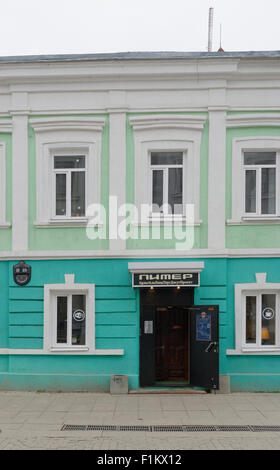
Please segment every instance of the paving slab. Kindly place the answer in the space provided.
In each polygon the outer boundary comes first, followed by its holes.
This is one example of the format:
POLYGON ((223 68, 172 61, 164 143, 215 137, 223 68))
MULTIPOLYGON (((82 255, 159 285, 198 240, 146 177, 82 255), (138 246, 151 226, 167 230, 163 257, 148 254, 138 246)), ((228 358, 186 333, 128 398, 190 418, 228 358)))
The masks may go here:
POLYGON ((129 425, 133 426, 170 425, 255 425, 280 425, 280 394, 262 394, 246 393, 223 395, 206 394, 202 395, 166 394, 133 394, 112 396, 108 393, 52 393, 18 392, 0 392, 0 449, 96 449, 100 450, 135 449, 141 450, 164 449, 195 449, 200 450, 213 449, 242 449, 246 450, 261 449, 280 449, 280 432, 248 432, 234 431, 222 432, 214 431, 210 432, 190 431, 186 432, 104 431, 89 431, 83 430, 61 431, 63 424, 82 425, 129 425))

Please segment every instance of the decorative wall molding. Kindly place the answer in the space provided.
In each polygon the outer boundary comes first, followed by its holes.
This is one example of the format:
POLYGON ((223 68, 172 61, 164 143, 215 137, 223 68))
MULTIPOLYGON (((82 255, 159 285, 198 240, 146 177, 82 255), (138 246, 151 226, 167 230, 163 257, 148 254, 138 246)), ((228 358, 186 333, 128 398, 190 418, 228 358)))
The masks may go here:
POLYGON ((255 273, 256 281, 255 283, 245 283, 235 284, 235 350, 227 350, 227 355, 260 354, 274 354, 280 355, 280 350, 279 346, 256 347, 254 346, 250 347, 243 344, 243 338, 245 330, 245 317, 244 313, 245 307, 245 294, 249 293, 253 295, 257 292, 280 292, 280 283, 266 283, 267 273, 255 273))
POLYGON ((274 113, 259 113, 257 114, 249 113, 247 114, 240 114, 228 115, 226 119, 226 128, 241 127, 280 127, 280 114, 274 113))
POLYGON ((134 155, 135 163, 134 178, 135 204, 139 212, 141 208, 141 204, 151 204, 150 185, 150 151, 179 151, 183 152, 183 205, 194 204, 194 223, 197 224, 200 222, 199 212, 200 208, 200 156, 201 134, 207 118, 207 116, 191 116, 171 114, 169 115, 150 115, 129 117, 129 121, 134 131, 134 155))
POLYGON ((183 129, 198 130, 202 131, 206 121, 206 116, 197 116, 179 115, 157 114, 159 115, 145 116, 138 116, 130 117, 129 121, 135 132, 136 131, 140 130, 163 129, 183 129))
POLYGON ((13 128, 12 119, 0 119, 0 133, 12 133, 13 128))
MULTIPOLYGON (((36 141, 36 177, 37 217, 35 223, 38 226, 46 226, 52 223, 54 215, 53 210, 54 205, 53 200, 54 196, 52 158, 55 153, 75 154, 78 151, 85 155, 87 160, 86 169, 86 204, 87 208, 91 204, 100 202, 101 182, 101 155, 102 133, 106 122, 105 118, 96 118, 80 117, 64 117, 32 119, 29 120, 31 127, 34 129, 36 141)), ((77 221, 73 221, 74 227, 77 221)))
POLYGON ((80 117, 62 117, 40 118, 41 119, 31 118, 29 119, 29 123, 36 133, 40 133, 45 132, 69 130, 80 131, 80 130, 85 131, 102 132, 105 125, 105 118, 91 117, 80 117))
POLYGON ((108 355, 124 355, 124 350, 97 350, 95 346, 95 284, 75 283, 75 274, 65 274, 65 282, 60 284, 44 284, 44 344, 43 351, 39 350, 37 354, 51 354, 55 353, 60 354, 65 354, 108 355), (86 311, 87 311, 86 320, 86 342, 85 346, 79 347, 74 346, 70 347, 53 347, 53 328, 54 322, 53 295, 58 294, 65 295, 78 293, 86 294, 87 298, 86 311))
POLYGON ((130 272, 135 273, 151 273, 155 271, 160 273, 177 272, 200 273, 204 268, 204 262, 194 261, 192 262, 140 262, 128 263, 128 268, 130 272))

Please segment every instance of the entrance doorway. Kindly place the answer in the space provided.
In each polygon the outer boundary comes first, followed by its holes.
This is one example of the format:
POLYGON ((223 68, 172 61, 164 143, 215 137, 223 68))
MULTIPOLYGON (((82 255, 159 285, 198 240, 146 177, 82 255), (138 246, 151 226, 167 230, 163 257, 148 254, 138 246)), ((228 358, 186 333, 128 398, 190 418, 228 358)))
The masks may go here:
POLYGON ((219 360, 218 347, 218 306, 194 306, 194 287, 172 288, 158 287, 160 288, 140 288, 140 386, 186 386, 190 385, 218 389, 219 360))
POLYGON ((156 307, 156 333, 156 344, 155 348, 156 352, 156 383, 159 385, 183 385, 188 383, 189 379, 189 322, 188 311, 186 308, 171 306, 166 307, 156 307))

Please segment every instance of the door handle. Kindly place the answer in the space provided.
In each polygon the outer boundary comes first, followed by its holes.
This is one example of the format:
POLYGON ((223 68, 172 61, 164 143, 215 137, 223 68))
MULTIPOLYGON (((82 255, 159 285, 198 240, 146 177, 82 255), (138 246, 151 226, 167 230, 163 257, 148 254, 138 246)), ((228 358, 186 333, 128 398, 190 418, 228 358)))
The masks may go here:
POLYGON ((214 351, 214 352, 218 352, 218 343, 216 342, 210 342, 208 346, 206 347, 205 351, 206 353, 210 352, 213 348, 215 348, 214 351))

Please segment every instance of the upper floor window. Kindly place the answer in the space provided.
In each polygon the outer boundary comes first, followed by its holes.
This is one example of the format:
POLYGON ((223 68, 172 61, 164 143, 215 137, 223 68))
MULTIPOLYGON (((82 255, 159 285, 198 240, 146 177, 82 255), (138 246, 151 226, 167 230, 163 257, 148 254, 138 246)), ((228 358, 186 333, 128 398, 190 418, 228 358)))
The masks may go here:
POLYGON ((183 152, 151 152, 151 189, 152 197, 153 213, 160 213, 164 215, 173 214, 182 214, 183 204, 183 152))
POLYGON ((249 152, 244 152, 245 191, 245 214, 256 215, 274 215, 277 213, 276 206, 276 188, 277 184, 276 179, 276 152, 249 152))
POLYGON ((133 130, 134 148, 134 203, 139 215, 143 206, 152 208, 152 215, 150 210, 141 217, 141 225, 149 224, 154 221, 158 224, 167 222, 171 224, 174 222, 179 221, 187 224, 187 212, 191 206, 194 213, 194 225, 201 225, 200 212, 200 177, 201 143, 202 134, 206 120, 206 115, 188 114, 154 114, 150 115, 129 116, 129 122, 133 130))
POLYGON ((238 137, 232 140, 232 192, 231 196, 232 206, 232 218, 227 220, 228 225, 251 224, 272 224, 280 222, 280 138, 268 136, 238 137))
POLYGON ((86 205, 85 188, 86 159, 85 156, 77 155, 62 155, 60 156, 54 155, 55 203, 55 217, 64 217, 68 218, 75 217, 81 217, 85 216, 86 205))
POLYGON ((77 116, 71 117, 58 116, 46 118, 31 118, 30 123, 35 132, 36 146, 36 206, 37 220, 33 223, 38 227, 61 226, 82 226, 88 223, 87 207, 100 202, 102 133, 106 122, 104 117, 77 116))

